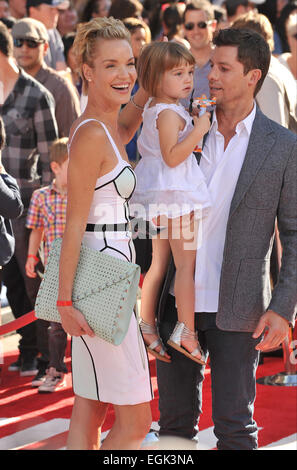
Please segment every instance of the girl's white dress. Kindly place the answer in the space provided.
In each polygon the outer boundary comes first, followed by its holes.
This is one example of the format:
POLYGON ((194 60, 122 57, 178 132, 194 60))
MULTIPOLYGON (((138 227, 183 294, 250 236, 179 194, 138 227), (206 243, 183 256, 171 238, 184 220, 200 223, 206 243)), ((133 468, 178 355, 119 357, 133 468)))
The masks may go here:
POLYGON ((170 218, 178 217, 194 211, 196 218, 201 218, 205 216, 211 206, 211 200, 204 176, 198 165, 195 155, 191 153, 184 161, 175 167, 169 167, 163 159, 160 148, 159 135, 156 122, 160 112, 166 109, 171 109, 181 116, 185 122, 184 129, 179 133, 178 141, 182 141, 193 128, 192 118, 182 105, 159 103, 150 107, 151 97, 144 107, 143 116, 143 127, 137 143, 141 159, 135 170, 137 178, 137 186, 130 202, 131 211, 135 216, 150 220, 159 215, 163 214, 170 218))

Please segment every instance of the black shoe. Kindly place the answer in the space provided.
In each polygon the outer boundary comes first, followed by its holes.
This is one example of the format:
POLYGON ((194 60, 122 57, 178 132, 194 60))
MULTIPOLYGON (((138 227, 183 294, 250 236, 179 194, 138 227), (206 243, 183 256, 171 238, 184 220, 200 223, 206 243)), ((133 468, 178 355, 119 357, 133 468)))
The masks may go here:
POLYGON ((19 370, 20 370, 20 369, 22 365, 22 359, 20 354, 18 358, 15 362, 12 362, 8 367, 9 372, 15 372, 19 370))
POLYGON ((9 371, 19 371, 21 369, 22 361, 21 356, 19 356, 17 360, 17 361, 14 362, 9 365, 8 370, 9 371))
POLYGON ((21 366, 20 371, 20 376, 24 377, 25 376, 34 376, 38 373, 38 369, 36 359, 30 359, 32 360, 24 359, 21 366))
POLYGON ((36 375, 32 381, 32 384, 31 382, 32 387, 38 387, 44 383, 46 377, 48 365, 48 362, 38 361, 38 371, 36 375))

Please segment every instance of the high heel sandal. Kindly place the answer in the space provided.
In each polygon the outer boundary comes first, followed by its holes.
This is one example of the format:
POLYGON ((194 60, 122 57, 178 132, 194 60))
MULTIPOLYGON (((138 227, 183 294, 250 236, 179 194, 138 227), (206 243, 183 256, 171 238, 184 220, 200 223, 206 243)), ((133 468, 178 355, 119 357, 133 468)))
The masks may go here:
POLYGON ((185 324, 178 321, 177 322, 174 329, 167 343, 172 347, 180 352, 192 360, 202 365, 206 365, 205 359, 198 340, 197 333, 187 328, 185 324), (184 347, 181 345, 182 339, 196 339, 197 345, 194 351, 190 352, 184 347), (201 358, 197 357, 197 354, 201 354, 201 358))
POLYGON ((158 359, 165 362, 170 363, 171 361, 170 359, 165 356, 166 351, 165 350, 161 339, 160 338, 156 327, 149 324, 145 322, 141 319, 139 324, 142 334, 149 335, 155 335, 159 337, 154 341, 149 344, 144 343, 146 347, 148 351, 148 352, 158 359), (155 350, 157 346, 161 346, 160 352, 155 350))

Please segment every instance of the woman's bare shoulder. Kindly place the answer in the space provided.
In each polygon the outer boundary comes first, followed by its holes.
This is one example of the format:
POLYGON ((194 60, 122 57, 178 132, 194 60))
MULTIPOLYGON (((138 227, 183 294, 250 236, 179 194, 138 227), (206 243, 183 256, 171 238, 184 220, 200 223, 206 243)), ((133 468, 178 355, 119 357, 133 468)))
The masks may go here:
POLYGON ((89 144, 90 147, 93 147, 94 142, 100 141, 102 143, 107 142, 107 138, 106 133, 99 121, 92 120, 85 122, 81 125, 82 121, 78 121, 74 123, 70 131, 69 142, 71 146, 80 147, 78 146, 89 144))
POLYGON ((89 162, 93 157, 98 164, 98 157, 100 160, 102 165, 103 157, 107 153, 103 151, 108 147, 108 139, 102 125, 97 121, 89 121, 80 126, 79 127, 80 122, 74 123, 70 132, 69 143, 69 150, 70 158, 78 160, 83 159, 87 156, 89 162))

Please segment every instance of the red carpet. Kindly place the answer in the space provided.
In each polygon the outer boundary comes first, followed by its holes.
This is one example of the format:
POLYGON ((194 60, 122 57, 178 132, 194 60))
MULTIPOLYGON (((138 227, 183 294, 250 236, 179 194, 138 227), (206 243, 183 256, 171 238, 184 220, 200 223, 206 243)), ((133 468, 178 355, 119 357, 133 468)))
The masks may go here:
MULTIPOLYGON (((0 450, 5 445, 7 437, 11 437, 15 434, 41 424, 57 419, 69 419, 71 415, 73 396, 71 385, 71 374, 67 374, 67 387, 52 394, 38 394, 37 389, 31 388, 31 377, 20 377, 18 372, 7 372, 7 366, 17 359, 17 352, 5 354, 0 395, 0 450)), ((255 418, 260 429, 259 436, 259 448, 296 433, 297 399, 297 387, 287 387, 263 385, 257 384, 257 396, 255 408, 255 418)), ((53 435, 44 439, 43 438, 16 447, 23 449, 59 449, 65 446, 67 434, 67 428, 62 432, 57 432, 53 435)), ((209 369, 207 369, 203 392, 203 399, 204 407, 199 426, 201 431, 213 426, 211 415, 211 386, 209 369)), ((284 370, 282 358, 266 357, 263 364, 258 367, 258 378, 275 374, 284 370)), ((159 414, 158 409, 158 395, 155 365, 155 361, 151 359, 150 363, 152 379, 155 396, 152 406, 153 420, 158 421, 159 414)), ((110 429, 114 418, 112 406, 111 406, 102 431, 110 429)), ((69 345, 68 346, 66 361, 70 371, 69 345)))

